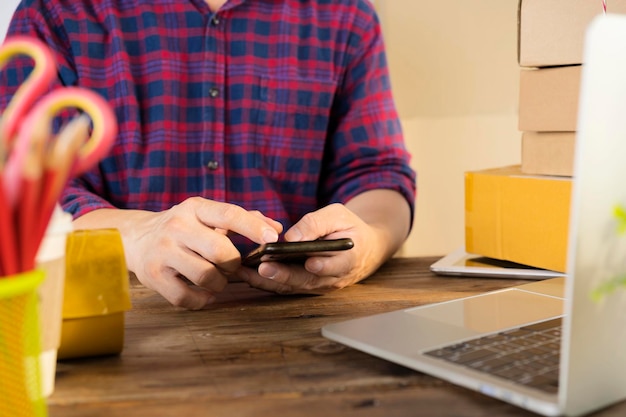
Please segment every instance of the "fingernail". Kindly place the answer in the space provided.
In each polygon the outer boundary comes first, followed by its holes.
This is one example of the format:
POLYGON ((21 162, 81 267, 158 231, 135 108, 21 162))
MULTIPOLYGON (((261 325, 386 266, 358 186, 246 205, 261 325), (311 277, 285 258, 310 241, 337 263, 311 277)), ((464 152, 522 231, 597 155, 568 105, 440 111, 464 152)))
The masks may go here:
POLYGON ((278 271, 278 269, 277 268, 273 266, 268 264, 265 264, 260 266, 258 271, 261 276, 268 279, 274 279, 278 271))
POLYGON ((276 231, 272 229, 265 229, 263 232, 263 239, 265 243, 276 242, 278 239, 278 235, 276 231))
POLYGON ((321 261, 320 261, 316 259, 314 260, 310 260, 307 264, 307 270, 312 273, 316 273, 322 270, 323 265, 321 261))

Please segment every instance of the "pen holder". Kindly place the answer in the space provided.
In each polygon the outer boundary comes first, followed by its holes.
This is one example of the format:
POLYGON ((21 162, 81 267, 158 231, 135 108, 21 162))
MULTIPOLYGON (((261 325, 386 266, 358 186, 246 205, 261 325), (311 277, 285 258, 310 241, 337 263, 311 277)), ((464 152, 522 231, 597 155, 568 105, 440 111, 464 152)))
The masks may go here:
POLYGON ((79 230, 71 232, 67 237, 66 254, 66 279, 63 306, 63 320, 58 358, 62 359, 117 354, 122 351, 124 339, 124 312, 131 308, 129 292, 129 274, 126 266, 121 235, 116 229, 99 229, 97 230, 79 230))
POLYGON ((0 416, 23 417, 38 417, 47 415, 47 408, 40 381, 39 356, 41 352, 37 289, 45 276, 44 270, 35 270, 17 275, 0 279, 0 416))

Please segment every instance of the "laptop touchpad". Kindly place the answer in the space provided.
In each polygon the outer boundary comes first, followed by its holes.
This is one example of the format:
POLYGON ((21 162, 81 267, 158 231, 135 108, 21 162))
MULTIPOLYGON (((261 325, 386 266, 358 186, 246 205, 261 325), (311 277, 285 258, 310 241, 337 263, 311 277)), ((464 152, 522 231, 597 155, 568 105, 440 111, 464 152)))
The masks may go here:
POLYGON ((514 288, 485 294, 472 297, 404 310, 408 313, 440 322, 467 328, 481 333, 497 331, 501 329, 512 327, 561 315, 563 314, 563 299, 524 291, 514 288))

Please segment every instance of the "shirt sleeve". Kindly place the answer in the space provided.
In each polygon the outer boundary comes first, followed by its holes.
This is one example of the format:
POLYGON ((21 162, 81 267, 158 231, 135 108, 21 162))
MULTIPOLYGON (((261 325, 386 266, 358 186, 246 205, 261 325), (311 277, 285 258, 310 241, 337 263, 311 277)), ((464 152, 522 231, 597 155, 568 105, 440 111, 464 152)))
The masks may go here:
MULTIPOLYGON (((20 2, 11 20, 6 38, 17 35, 34 37, 44 42, 50 49, 56 61, 59 76, 50 85, 48 91, 64 86, 76 85, 78 80, 72 56, 68 38, 63 30, 62 20, 55 15, 53 2, 40 1, 20 2)), ((90 186, 78 179, 72 179, 64 191, 61 199, 63 209, 71 213, 76 217, 98 208, 113 207, 108 202, 90 190, 90 186)), ((33 68, 32 60, 25 56, 10 60, 0 73, 0 109, 5 109, 21 84, 25 81, 33 68)), ((77 112, 70 110, 59 112, 53 123, 53 130, 57 131, 77 112)))
POLYGON ((360 193, 374 189, 389 189, 397 191, 403 195, 414 213, 416 189, 416 174, 410 165, 410 155, 405 146, 400 123, 393 99, 383 40, 379 22, 369 2, 361 2, 361 6, 353 23, 348 43, 347 68, 338 94, 332 109, 332 121, 328 147, 325 156, 325 169, 322 190, 329 190, 328 195, 321 197, 329 202, 345 202, 360 193))

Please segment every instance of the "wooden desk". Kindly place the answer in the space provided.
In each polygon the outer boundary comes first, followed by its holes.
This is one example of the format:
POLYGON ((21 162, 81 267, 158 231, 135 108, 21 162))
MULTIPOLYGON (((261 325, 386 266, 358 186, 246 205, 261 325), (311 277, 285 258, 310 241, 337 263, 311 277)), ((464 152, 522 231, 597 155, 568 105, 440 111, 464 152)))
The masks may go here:
MULTIPOLYGON (((173 416, 255 416, 385 416, 533 416, 529 412, 442 381, 331 342, 321 337, 320 328, 325 324, 359 316, 456 298, 521 283, 511 280, 439 277, 430 273, 427 268, 436 258, 399 258, 391 261, 372 277, 360 284, 323 296, 280 296, 257 291, 244 284, 232 284, 216 305, 207 310, 191 312, 171 307, 161 296, 135 283, 131 285, 133 309, 127 313, 125 348, 120 356, 76 360, 59 363, 55 392, 49 400, 50 417, 173 416)), ((622 403, 596 414, 603 417, 626 415, 626 403, 622 403)))

